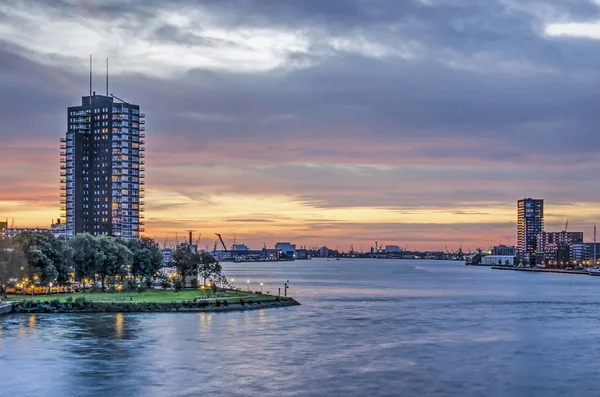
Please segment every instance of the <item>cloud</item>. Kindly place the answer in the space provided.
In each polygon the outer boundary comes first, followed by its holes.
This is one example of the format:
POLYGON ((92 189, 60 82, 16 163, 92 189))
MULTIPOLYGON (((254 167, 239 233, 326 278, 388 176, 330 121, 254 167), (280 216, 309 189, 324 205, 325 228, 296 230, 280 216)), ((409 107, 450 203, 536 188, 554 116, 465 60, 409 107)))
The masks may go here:
MULTIPOLYGON (((395 239, 423 247, 457 244, 459 237, 472 245, 514 240, 515 199, 525 196, 543 196, 559 210, 548 212, 548 226, 567 214, 589 229, 600 189, 597 174, 600 155, 598 73, 594 65, 600 62, 594 30, 600 17, 600 7, 592 1, 491 0, 369 1, 272 0, 80 1, 6 0, 0 6, 0 135, 2 139, 0 213, 42 226, 57 215, 58 139, 65 131, 66 109, 88 93, 87 58, 90 51, 98 58, 111 57, 111 93, 140 105, 147 116, 147 232, 162 236, 201 225, 207 235, 217 229, 242 236, 256 236, 257 244, 286 237, 307 242, 395 239), (35 197, 41 210, 28 210, 25 204, 35 197)), ((102 70, 95 68, 95 80, 103 83, 102 70)))

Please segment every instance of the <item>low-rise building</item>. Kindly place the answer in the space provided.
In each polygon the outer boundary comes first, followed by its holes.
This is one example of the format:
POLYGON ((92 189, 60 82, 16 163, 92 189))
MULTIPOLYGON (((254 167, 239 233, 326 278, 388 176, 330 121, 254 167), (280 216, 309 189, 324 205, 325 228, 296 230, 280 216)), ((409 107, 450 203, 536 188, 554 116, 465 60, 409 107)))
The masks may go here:
POLYGON ((515 261, 516 255, 486 255, 488 256, 483 256, 481 260, 481 264, 485 265, 498 266, 515 266, 515 261))
POLYGON ((295 258, 296 254, 296 245, 292 244, 288 242, 277 242, 275 245, 275 249, 283 253, 286 257, 291 259, 295 258))

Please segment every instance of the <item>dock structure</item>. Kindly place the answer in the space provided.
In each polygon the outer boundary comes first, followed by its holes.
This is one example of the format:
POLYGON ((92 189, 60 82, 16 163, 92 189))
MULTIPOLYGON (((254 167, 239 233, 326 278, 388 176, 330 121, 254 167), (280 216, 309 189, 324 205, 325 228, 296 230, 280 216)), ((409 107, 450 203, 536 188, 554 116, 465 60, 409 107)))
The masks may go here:
POLYGON ((11 312, 12 310, 12 302, 0 302, 0 315, 7 314, 11 312))
POLYGON ((525 272, 542 273, 551 273, 570 274, 585 275, 589 275, 589 272, 584 270, 577 270, 555 269, 535 268, 525 267, 503 266, 492 266, 492 269, 499 270, 508 270, 525 272))

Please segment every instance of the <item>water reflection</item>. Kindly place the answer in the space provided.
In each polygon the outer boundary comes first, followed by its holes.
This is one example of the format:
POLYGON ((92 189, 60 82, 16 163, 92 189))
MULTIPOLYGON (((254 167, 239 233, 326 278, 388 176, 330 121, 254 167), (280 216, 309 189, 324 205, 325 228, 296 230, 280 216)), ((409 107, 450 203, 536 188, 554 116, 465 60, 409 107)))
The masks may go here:
POLYGON ((123 339, 123 324, 124 320, 122 312, 115 315, 115 330, 116 338, 119 339, 123 339))
POLYGON ((34 328, 35 328, 36 324, 36 316, 34 315, 30 315, 28 321, 29 327, 34 328))

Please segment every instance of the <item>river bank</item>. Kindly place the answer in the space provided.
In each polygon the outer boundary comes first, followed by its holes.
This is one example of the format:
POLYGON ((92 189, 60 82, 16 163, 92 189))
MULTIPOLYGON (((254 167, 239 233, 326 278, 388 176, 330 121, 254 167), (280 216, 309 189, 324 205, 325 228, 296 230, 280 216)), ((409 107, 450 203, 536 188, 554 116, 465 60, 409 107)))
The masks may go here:
POLYGON ((525 267, 507 266, 492 266, 492 269, 497 270, 509 270, 525 272, 544 273, 551 273, 568 274, 585 275, 589 275, 588 271, 582 270, 576 270, 554 269, 530 268, 525 267))
POLYGON ((287 297, 277 297, 273 300, 263 301, 238 299, 234 300, 228 299, 170 302, 101 302, 87 301, 83 297, 71 302, 62 302, 58 300, 49 300, 45 301, 37 300, 13 301, 10 314, 27 313, 140 313, 155 312, 159 313, 172 312, 218 312, 265 309, 301 305, 295 299, 287 297))

